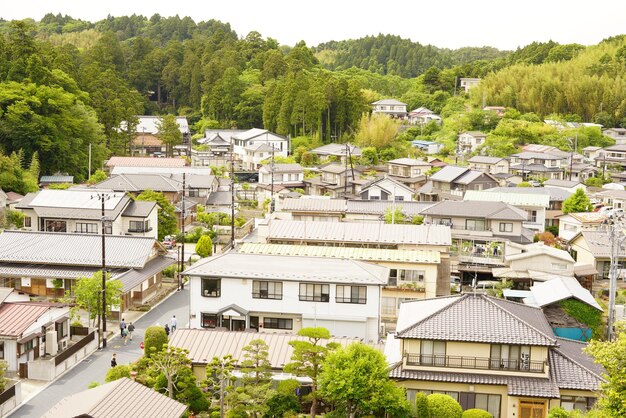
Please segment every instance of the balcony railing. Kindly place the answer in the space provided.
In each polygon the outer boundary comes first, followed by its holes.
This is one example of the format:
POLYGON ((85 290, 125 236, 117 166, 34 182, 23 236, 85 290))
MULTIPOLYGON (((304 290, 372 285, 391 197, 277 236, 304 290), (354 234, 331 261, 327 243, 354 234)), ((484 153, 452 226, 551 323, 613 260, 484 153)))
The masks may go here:
POLYGON ((545 369, 545 362, 518 359, 516 360, 493 358, 456 356, 434 355, 406 354, 406 364, 410 366, 418 366, 439 367, 494 370, 518 371, 536 373, 544 373, 545 369))

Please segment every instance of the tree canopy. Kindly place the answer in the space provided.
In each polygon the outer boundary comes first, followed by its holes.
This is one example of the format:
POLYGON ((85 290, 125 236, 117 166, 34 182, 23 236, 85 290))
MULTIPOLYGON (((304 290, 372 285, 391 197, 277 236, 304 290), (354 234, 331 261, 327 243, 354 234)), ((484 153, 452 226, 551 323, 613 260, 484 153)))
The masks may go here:
POLYGON ((563 203, 562 209, 564 214, 570 213, 585 212, 589 212, 593 210, 593 206, 585 192, 579 188, 571 196, 566 199, 563 203))

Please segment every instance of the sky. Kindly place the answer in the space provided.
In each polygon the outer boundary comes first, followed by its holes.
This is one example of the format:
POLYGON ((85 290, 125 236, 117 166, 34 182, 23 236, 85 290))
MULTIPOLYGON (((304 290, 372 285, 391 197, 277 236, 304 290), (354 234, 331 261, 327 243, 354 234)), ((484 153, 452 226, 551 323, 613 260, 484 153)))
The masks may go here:
POLYGON ((39 20, 48 12, 65 14, 93 22, 104 18, 109 14, 116 16, 140 14, 148 17, 156 13, 162 16, 189 16, 196 21, 215 19, 227 23, 242 37, 255 29, 264 37, 274 38, 284 45, 293 45, 303 39, 310 47, 332 40, 354 39, 379 33, 398 35, 416 42, 444 48, 457 48, 465 46, 491 46, 504 50, 512 50, 535 41, 545 42, 551 40, 561 43, 595 44, 608 37, 626 33, 626 0, 596 0, 592 2, 577 0, 527 0, 513 2, 504 0, 434 0, 429 1, 319 0, 314 1, 280 0, 103 0, 0 0, 0 17, 7 20, 29 18, 39 20))

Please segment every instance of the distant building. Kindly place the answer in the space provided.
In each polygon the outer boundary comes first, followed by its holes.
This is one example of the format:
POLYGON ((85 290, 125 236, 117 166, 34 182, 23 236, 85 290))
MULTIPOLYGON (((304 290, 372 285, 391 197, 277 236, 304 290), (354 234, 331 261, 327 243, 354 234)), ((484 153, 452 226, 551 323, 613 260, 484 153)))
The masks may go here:
POLYGON ((509 173, 509 163, 508 159, 499 157, 480 156, 476 156, 472 157, 468 160, 470 169, 492 174, 509 173))
POLYGON ((424 107, 420 107, 411 111, 408 115, 408 119, 410 124, 424 125, 432 121, 436 122, 438 124, 442 124, 442 118, 437 114, 429 109, 424 107))
POLYGON ((457 146, 457 150, 458 154, 469 154, 475 151, 481 145, 486 141, 487 134, 477 131, 469 131, 461 133, 458 137, 457 146))
MULTIPOLYGON (((160 116, 138 116, 139 122, 135 129, 135 133, 132 140, 131 147, 131 155, 156 156, 164 156, 167 150, 165 145, 158 136, 159 132, 159 127, 162 120, 160 116)), ((176 122, 181 133, 181 139, 184 144, 189 143, 190 139, 190 131, 186 117, 182 116, 176 116, 176 122)), ((122 130, 125 124, 122 124, 122 130)))
POLYGON ((438 142, 421 140, 414 140, 410 142, 413 147, 418 148, 424 152, 428 155, 432 155, 437 154, 444 148, 444 144, 438 142))
POLYGON ((481 79, 479 78, 460 78, 460 87, 466 92, 464 93, 468 93, 470 89, 476 86, 480 83, 481 79))
POLYGON ((384 99, 371 103, 372 107, 372 114, 384 114, 396 119, 406 119, 408 115, 406 108, 407 104, 394 99, 384 99))
POLYGON ((603 135, 607 136, 615 140, 616 141, 616 145, 626 145, 626 128, 610 128, 603 131, 603 135))

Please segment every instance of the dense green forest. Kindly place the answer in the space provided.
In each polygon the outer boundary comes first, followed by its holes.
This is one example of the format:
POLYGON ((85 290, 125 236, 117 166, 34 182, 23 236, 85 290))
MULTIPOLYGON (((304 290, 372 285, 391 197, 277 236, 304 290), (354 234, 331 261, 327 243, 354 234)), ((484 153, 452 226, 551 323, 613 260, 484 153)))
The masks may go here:
MULTIPOLYGON (((3 155, 17 154, 6 161, 19 163, 10 180, 25 191, 23 177, 34 176, 26 167, 37 151, 40 173, 68 172, 81 182, 87 175, 87 155, 90 144, 95 167, 110 154, 126 155, 137 114, 185 114, 197 133, 209 127, 242 128, 263 127, 283 135, 306 136, 320 142, 352 140, 363 125, 360 117, 368 111, 370 102, 390 96, 406 102, 410 110, 425 105, 448 119, 441 130, 431 127, 419 131, 422 136, 448 143, 452 150, 455 132, 466 127, 495 129, 495 122, 474 112, 484 104, 514 107, 525 123, 536 123, 551 113, 588 121, 600 121, 607 126, 625 124, 624 78, 626 42, 622 36, 607 40, 596 46, 560 45, 554 42, 534 43, 510 53, 487 47, 450 50, 421 45, 396 36, 382 35, 325 44, 312 48, 302 42, 287 47, 254 31, 241 37, 228 24, 214 20, 197 22, 188 17, 132 16, 110 17, 94 23, 48 13, 41 21, 0 21, 0 144, 3 155), (484 77, 483 83, 467 98, 458 88, 458 77, 484 77), (127 131, 118 129, 124 120, 127 131)), ((507 137, 512 143, 521 144, 522 138, 507 137)))

